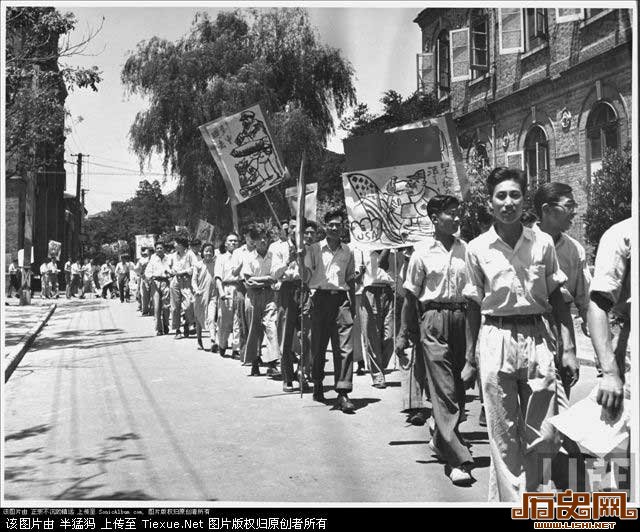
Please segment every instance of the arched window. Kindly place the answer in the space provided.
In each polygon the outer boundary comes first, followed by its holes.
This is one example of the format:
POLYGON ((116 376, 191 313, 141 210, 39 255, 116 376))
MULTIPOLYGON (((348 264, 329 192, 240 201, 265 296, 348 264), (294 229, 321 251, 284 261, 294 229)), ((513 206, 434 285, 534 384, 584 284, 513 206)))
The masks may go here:
POLYGON ((534 125, 529 131, 525 139, 525 162, 529 183, 533 189, 540 184, 550 181, 549 164, 549 151, 547 138, 544 129, 538 125, 534 125))
POLYGON ((477 142, 472 145, 468 152, 468 156, 467 161, 469 164, 473 164, 475 169, 480 170, 485 167, 489 167, 489 158, 486 146, 482 143, 477 142))
POLYGON ((450 77, 451 79, 450 67, 449 38, 448 31, 442 31, 438 36, 436 44, 436 71, 437 91, 438 99, 442 100, 449 96, 450 88, 450 77))
POLYGON ((618 134, 618 122, 616 114, 614 110, 610 104, 603 102, 599 102, 594 105, 589 114, 586 127, 587 141, 587 149, 591 174, 601 168, 601 163, 603 154, 606 148, 617 149, 619 145, 618 134))

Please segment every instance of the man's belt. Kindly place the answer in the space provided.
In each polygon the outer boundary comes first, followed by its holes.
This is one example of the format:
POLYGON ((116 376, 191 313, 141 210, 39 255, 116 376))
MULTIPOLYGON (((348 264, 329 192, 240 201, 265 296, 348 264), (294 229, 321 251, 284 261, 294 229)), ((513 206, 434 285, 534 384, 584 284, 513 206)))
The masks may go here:
POLYGON ((542 318, 543 314, 526 314, 522 315, 511 315, 501 316, 489 315, 485 315, 485 323, 493 324, 495 325, 502 326, 503 323, 516 323, 520 324, 527 323, 534 323, 542 318))
POLYGON ((428 310, 448 310, 455 311, 457 310, 462 311, 466 310, 466 302, 440 302, 431 301, 427 302, 419 302, 421 312, 424 312, 428 310))
POLYGON ((318 289, 320 288, 316 289, 316 293, 331 295, 334 295, 347 294, 347 290, 322 289, 318 289))
POLYGON ((152 280, 157 281, 162 281, 169 282, 169 277, 161 276, 154 276, 153 275, 152 280))
POLYGON ((243 284, 242 281, 238 280, 234 280, 232 281, 222 281, 222 285, 224 286, 231 285, 239 285, 243 284))

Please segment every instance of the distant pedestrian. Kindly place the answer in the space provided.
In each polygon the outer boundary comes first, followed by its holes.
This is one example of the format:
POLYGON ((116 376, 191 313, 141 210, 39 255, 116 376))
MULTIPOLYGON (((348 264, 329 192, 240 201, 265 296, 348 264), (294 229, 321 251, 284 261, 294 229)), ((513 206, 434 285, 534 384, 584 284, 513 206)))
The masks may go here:
POLYGON ((69 299, 71 298, 71 270, 72 260, 69 258, 64 265, 65 291, 66 298, 69 299))
POLYGON ((51 290, 49 278, 49 267, 48 262, 43 262, 40 267, 41 294, 42 299, 51 299, 51 290))
POLYGON ((269 250, 270 239, 265 228, 255 226, 251 232, 251 238, 257 247, 242 265, 242 274, 246 280, 247 293, 252 305, 252 317, 247 338, 245 361, 252 364, 251 376, 259 376, 259 357, 267 364, 267 376, 279 376, 278 363, 281 358, 277 327, 277 320, 278 314, 273 287, 275 280, 271 275, 272 263, 272 254, 269 250), (266 340, 266 353, 261 353, 263 335, 266 340))
POLYGON ((15 297, 19 297, 20 287, 20 269, 18 265, 18 261, 15 257, 11 262, 8 267, 9 281, 7 285, 7 298, 11 297, 12 294, 15 290, 15 297))
MULTIPOLYGON (((83 276, 82 266, 80 260, 77 256, 73 261, 70 267, 70 273, 71 277, 70 282, 70 297, 76 297, 78 290, 82 291, 83 276)), ((84 297, 82 293, 80 297, 84 297)))
POLYGON ((202 245, 201 252, 202 260, 197 261, 194 266, 192 278, 192 288, 194 296, 194 312, 196 323, 196 332, 197 342, 200 349, 204 349, 202 341, 202 332, 206 327, 209 331, 212 345, 216 342, 215 333, 215 248, 212 243, 207 242, 202 245))
POLYGON ((233 253, 238 244, 238 235, 232 232, 227 235, 224 245, 224 252, 219 255, 216 260, 215 273, 218 295, 218 343, 221 357, 225 357, 227 348, 231 347, 233 357, 239 359, 242 340, 242 318, 241 314, 242 306, 240 299, 244 297, 241 286, 240 271, 242 264, 237 256, 233 253))
POLYGON ((110 265, 108 260, 100 267, 100 278, 101 294, 103 299, 107 299, 107 294, 110 293, 112 298, 115 294, 114 281, 111 274, 112 274, 110 265))
POLYGON ((129 302, 130 296, 129 286, 130 272, 133 268, 133 266, 129 260, 129 255, 125 254, 120 256, 120 261, 116 266, 115 271, 120 299, 121 303, 129 302))
POLYGON ((170 290, 171 314, 172 327, 175 331, 175 339, 189 336, 189 326, 195 322, 193 314, 193 295, 191 289, 191 282, 194 264, 197 260, 192 251, 188 249, 188 240, 179 236, 174 240, 175 251, 172 256, 170 290), (184 334, 180 332, 180 320, 182 311, 185 315, 184 334))
POLYGON ((150 256, 153 252, 153 248, 141 248, 141 254, 134 268, 138 276, 138 311, 140 311, 142 316, 146 316, 152 314, 152 303, 150 303, 150 286, 149 281, 144 274, 150 258, 150 256))
POLYGON ((169 282, 171 275, 172 262, 170 257, 165 254, 165 250, 163 242, 156 242, 155 247, 155 253, 150 259, 145 271, 145 276, 153 285, 153 291, 154 313, 156 325, 156 335, 169 334, 170 303, 169 282))
POLYGON ((57 266, 57 260, 52 256, 48 264, 49 283, 51 295, 52 298, 59 298, 59 285, 58 276, 60 271, 57 266))

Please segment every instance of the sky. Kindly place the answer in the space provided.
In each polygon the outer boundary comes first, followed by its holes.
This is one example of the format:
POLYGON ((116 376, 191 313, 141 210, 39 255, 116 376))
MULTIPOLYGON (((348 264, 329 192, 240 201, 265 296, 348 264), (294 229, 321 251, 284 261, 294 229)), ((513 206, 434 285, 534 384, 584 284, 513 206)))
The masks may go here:
MULTIPOLYGON (((73 43, 103 26, 81 55, 65 58, 61 62, 71 65, 86 66, 98 65, 103 78, 96 93, 88 89, 75 89, 69 93, 66 104, 70 115, 67 126, 72 129, 65 146, 65 161, 77 161, 74 155, 80 152, 90 156, 83 159, 83 188, 87 188, 86 205, 89 215, 109 209, 111 201, 121 201, 133 196, 140 180, 146 178, 163 180, 161 159, 154 158, 142 177, 138 172, 139 164, 137 157, 129 150, 128 132, 137 112, 146 109, 147 103, 138 96, 127 95, 120 81, 120 73, 128 55, 140 41, 156 36, 174 41, 187 34, 196 11, 208 11, 214 18, 219 9, 200 7, 88 7, 61 5, 57 8, 62 12, 71 11, 77 16, 77 27, 70 36, 73 43)), ((321 42, 339 49, 354 68, 357 100, 368 104, 373 113, 381 110, 380 98, 385 90, 394 89, 406 98, 416 88, 415 54, 420 51, 420 29, 413 21, 422 8, 417 5, 409 8, 354 7, 348 8, 314 7, 308 9, 312 25, 317 29, 321 42)), ((67 191, 75 195, 76 165, 67 164, 67 191)), ((343 153, 341 138, 346 134, 338 129, 335 136, 328 141, 328 148, 343 153)), ((176 187, 176 180, 169 176, 163 184, 163 190, 167 192, 176 187)))

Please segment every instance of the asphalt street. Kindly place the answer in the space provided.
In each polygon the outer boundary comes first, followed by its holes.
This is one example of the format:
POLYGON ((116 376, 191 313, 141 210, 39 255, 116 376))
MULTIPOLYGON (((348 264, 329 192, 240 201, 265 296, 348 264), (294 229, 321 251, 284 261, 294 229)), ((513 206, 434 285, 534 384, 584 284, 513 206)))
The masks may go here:
MULTIPOLYGON (((461 433, 471 444, 476 466, 473 472, 476 482, 470 487, 455 487, 444 474, 444 467, 428 451, 429 428, 409 425, 401 409, 400 375, 391 367, 386 390, 372 388, 370 376, 355 376, 352 396, 357 412, 349 416, 334 407, 335 394, 330 388, 332 374, 324 381, 328 405, 313 402, 311 395, 283 394, 281 382, 264 377, 248 377, 250 369, 231 359, 196 349, 195 339, 174 340, 172 336, 155 337, 152 318, 138 316, 135 304, 92 299, 62 303, 4 388, 5 498, 28 500, 134 500, 256 502, 414 503, 486 501, 489 459, 486 429, 478 425, 479 404, 476 391, 469 392, 468 420, 461 425, 461 433)), ((594 385, 595 370, 583 364, 581 381, 573 391, 572 402, 584 397, 594 385)))

